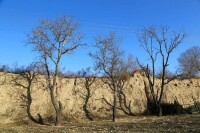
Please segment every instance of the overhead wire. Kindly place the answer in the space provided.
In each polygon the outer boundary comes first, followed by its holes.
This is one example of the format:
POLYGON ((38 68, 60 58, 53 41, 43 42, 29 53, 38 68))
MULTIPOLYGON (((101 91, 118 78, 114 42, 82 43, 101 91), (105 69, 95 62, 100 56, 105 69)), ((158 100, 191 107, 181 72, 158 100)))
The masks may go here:
MULTIPOLYGON (((122 22, 106 20, 99 20, 85 19, 81 19, 83 20, 79 21, 81 25, 80 30, 81 31, 86 32, 86 34, 95 34, 111 32, 115 32, 121 34, 134 36, 137 32, 138 29, 136 30, 133 25, 122 23, 122 22)), ((36 19, 34 22, 33 20, 35 19, 30 19, 30 17, 24 17, 17 19, 18 18, 13 18, 9 16, 0 16, 0 31, 18 31, 27 29, 28 27, 32 28, 38 24, 36 19)), ((190 36, 189 35, 189 39, 200 39, 200 35, 197 33, 193 33, 192 37, 190 36)), ((34 13, 33 16, 36 15, 40 14, 38 13, 34 13)))

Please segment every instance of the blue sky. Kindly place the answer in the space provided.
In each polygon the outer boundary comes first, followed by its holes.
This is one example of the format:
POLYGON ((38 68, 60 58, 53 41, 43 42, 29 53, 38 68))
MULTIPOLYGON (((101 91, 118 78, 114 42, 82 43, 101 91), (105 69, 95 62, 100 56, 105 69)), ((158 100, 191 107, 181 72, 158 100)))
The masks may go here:
MULTIPOLYGON (((183 27, 189 36, 184 42, 173 54, 170 61, 170 70, 174 71, 177 66, 177 59, 181 52, 192 46, 200 46, 200 0, 0 0, 0 64, 7 64, 12 66, 17 63, 19 65, 26 65, 35 60, 35 54, 32 52, 30 47, 25 47, 24 42, 26 39, 26 35, 30 32, 32 28, 38 25, 38 20, 42 18, 55 18, 62 15, 70 16, 74 16, 80 21, 81 29, 86 35, 86 39, 83 41, 92 46, 94 38, 93 38, 99 34, 106 34, 112 31, 117 33, 117 35, 123 38, 122 46, 128 55, 130 53, 139 58, 143 62, 147 62, 147 57, 144 51, 139 46, 136 36, 136 31, 146 26, 154 25, 156 26, 167 25, 173 30, 178 30, 183 27)), ((78 49, 75 53, 64 58, 62 64, 68 70, 77 71, 92 65, 92 60, 88 56, 88 52, 92 49, 88 47, 78 49)))

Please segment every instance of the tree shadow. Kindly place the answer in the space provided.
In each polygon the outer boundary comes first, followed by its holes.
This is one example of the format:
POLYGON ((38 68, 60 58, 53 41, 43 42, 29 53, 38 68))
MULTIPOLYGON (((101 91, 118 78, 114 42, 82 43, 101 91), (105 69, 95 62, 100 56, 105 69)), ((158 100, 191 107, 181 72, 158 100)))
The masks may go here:
MULTIPOLYGON (((131 105, 131 100, 129 100, 128 101, 127 96, 125 92, 126 87, 125 86, 127 82, 131 77, 128 73, 126 73, 120 77, 116 83, 117 85, 117 89, 118 87, 117 92, 118 103, 119 105, 115 108, 119 110, 120 110, 125 114, 131 116, 136 116, 136 114, 130 109, 132 108, 131 105)), ((108 101, 104 96, 102 99, 107 105, 108 105, 113 108, 113 104, 108 101)), ((103 82, 108 84, 107 82, 103 81, 103 82)))
POLYGON ((33 83, 38 82, 37 80, 37 76, 40 74, 36 72, 35 73, 32 67, 34 66, 30 66, 25 69, 20 70, 20 71, 17 76, 12 79, 13 84, 20 87, 26 90, 26 94, 21 94, 20 98, 23 103, 25 102, 25 106, 24 104, 20 105, 23 107, 26 107, 26 110, 28 118, 32 121, 38 124, 44 125, 44 122, 42 117, 40 113, 37 114, 38 118, 37 119, 33 117, 32 113, 31 112, 32 97, 31 93, 32 94, 31 88, 32 88, 33 83))
MULTIPOLYGON (((89 106, 88 104, 90 99, 94 93, 96 86, 92 91, 91 86, 94 84, 96 80, 96 76, 91 74, 90 69, 91 68, 86 68, 86 70, 81 70, 83 71, 78 72, 78 76, 82 77, 84 79, 80 79, 79 82, 78 82, 74 84, 76 85, 78 83, 80 86, 81 84, 84 89, 84 91, 74 90, 74 91, 78 92, 80 97, 84 100, 83 109, 84 112, 86 117, 90 120, 92 121, 94 120, 90 111, 89 110, 89 106)), ((74 80, 77 81, 77 78, 74 80)))

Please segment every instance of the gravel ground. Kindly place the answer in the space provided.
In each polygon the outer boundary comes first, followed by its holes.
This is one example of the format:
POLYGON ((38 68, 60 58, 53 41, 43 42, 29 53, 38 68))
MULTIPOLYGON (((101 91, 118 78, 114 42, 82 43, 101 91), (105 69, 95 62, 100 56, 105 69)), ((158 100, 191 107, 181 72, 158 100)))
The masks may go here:
POLYGON ((144 132, 142 133, 151 132, 181 132, 181 133, 185 132, 196 133, 200 132, 200 114, 192 114, 194 115, 190 115, 168 116, 161 117, 149 116, 143 116, 129 117, 117 118, 116 122, 112 122, 108 120, 96 121, 88 122, 64 122, 63 121, 62 126, 57 126, 57 127, 49 125, 38 125, 31 122, 21 122, 9 124, 0 124, 0 133, 25 133, 23 132, 32 133, 69 133, 78 133, 76 132, 85 133, 92 132, 105 133, 116 132, 123 133, 128 132, 126 133, 133 132, 144 132))

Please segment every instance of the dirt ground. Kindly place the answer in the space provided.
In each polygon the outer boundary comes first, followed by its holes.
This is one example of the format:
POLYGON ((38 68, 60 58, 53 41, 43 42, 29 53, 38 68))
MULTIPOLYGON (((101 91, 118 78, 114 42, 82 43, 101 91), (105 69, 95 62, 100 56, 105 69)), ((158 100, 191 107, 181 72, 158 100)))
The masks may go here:
POLYGON ((26 132, 30 133, 48 133, 52 132, 59 133, 65 133, 72 132, 74 133, 79 132, 83 133, 94 132, 104 133, 117 132, 121 133, 130 132, 146 132, 182 132, 196 132, 194 133, 200 132, 200 114, 194 114, 192 115, 168 116, 161 117, 151 116, 140 116, 130 117, 118 118, 114 123, 108 120, 97 121, 79 122, 64 122, 63 121, 62 126, 57 127, 48 125, 39 125, 29 122, 21 122, 9 124, 0 124, 0 132, 6 132, 13 133, 17 132, 22 133, 26 132))

